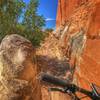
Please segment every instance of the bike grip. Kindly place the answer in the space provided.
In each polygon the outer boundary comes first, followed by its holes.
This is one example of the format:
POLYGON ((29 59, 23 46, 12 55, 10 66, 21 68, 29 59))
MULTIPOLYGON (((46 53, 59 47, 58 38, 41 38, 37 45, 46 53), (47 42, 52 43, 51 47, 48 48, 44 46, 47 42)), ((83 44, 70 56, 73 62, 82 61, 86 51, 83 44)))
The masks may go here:
POLYGON ((46 74, 47 73, 42 73, 41 76, 41 80, 54 85, 64 87, 68 86, 68 85, 67 81, 57 78, 52 75, 46 74))
MULTIPOLYGON (((40 76, 40 79, 45 82, 52 84, 56 86, 61 86, 59 87, 67 88, 67 90, 69 90, 73 93, 77 92, 77 91, 86 95, 90 97, 91 99, 96 98, 98 98, 94 100, 100 100, 100 97, 97 96, 92 93, 92 92, 79 87, 73 84, 70 84, 66 81, 53 76, 53 75, 48 74, 44 73, 43 72, 40 76)), ((58 89, 57 91, 59 91, 58 89)), ((54 89, 53 88, 53 90, 54 90, 54 89)))

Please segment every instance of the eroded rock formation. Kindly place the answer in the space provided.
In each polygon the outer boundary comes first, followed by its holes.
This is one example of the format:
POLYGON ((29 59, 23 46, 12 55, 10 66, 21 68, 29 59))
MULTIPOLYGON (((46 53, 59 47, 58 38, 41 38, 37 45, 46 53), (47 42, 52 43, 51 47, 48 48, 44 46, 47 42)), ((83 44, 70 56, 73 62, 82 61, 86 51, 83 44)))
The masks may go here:
MULTIPOLYGON (((66 57, 64 57, 63 53, 60 48, 59 40, 55 38, 51 33, 49 36, 49 37, 46 38, 44 42, 38 50, 37 53, 38 65, 41 69, 42 72, 45 72, 61 78, 65 77, 70 83, 70 76, 68 75, 70 70, 69 65, 67 62, 66 57)), ((66 100, 66 97, 69 100, 70 100, 70 97, 69 96, 62 93, 56 92, 50 92, 48 91, 48 87, 44 87, 46 86, 44 84, 42 88, 41 91, 42 89, 42 94, 43 100, 66 100)))
POLYGON ((0 100, 41 100, 41 91, 39 83, 36 78, 37 72, 38 72, 36 64, 35 54, 35 50, 31 43, 31 42, 24 38, 18 35, 14 34, 13 35, 9 35, 4 38, 1 43, 0 48, 0 100))
MULTIPOLYGON (((85 44, 84 50, 81 56, 80 62, 78 62, 78 65, 76 69, 75 76, 76 78, 77 76, 77 84, 82 87, 90 90, 89 83, 94 83, 98 85, 100 85, 100 72, 99 68, 100 64, 99 65, 100 57, 99 53, 100 47, 100 13, 99 11, 100 7, 100 0, 58 0, 59 2, 58 6, 57 21, 57 29, 62 30, 58 28, 62 27, 60 26, 65 26, 65 28, 68 24, 66 23, 70 23, 69 30, 65 32, 65 33, 62 43, 63 41, 63 46, 66 46, 66 43, 68 46, 68 40, 67 38, 72 36, 73 35, 78 31, 81 29, 82 29, 85 31, 86 39, 87 37, 85 44)), ((72 59, 70 59, 72 65, 75 60, 72 54, 72 59)), ((60 34, 63 32, 59 31, 61 32, 60 34)), ((79 60, 79 57, 78 58, 79 60)))

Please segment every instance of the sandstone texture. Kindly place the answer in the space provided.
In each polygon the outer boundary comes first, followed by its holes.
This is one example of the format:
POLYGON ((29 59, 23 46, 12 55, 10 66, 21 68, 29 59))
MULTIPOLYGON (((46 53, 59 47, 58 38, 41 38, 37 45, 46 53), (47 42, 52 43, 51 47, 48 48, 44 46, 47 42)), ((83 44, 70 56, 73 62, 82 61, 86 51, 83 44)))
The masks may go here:
MULTIPOLYGON (((100 0, 58 0, 58 9, 57 13, 56 30, 58 30, 59 28, 60 31, 56 33, 56 34, 60 32, 60 35, 63 31, 61 29, 62 26, 65 27, 69 25, 67 24, 70 23, 69 30, 66 31, 62 42, 64 47, 67 47, 68 43, 68 37, 70 37, 75 34, 75 33, 81 29, 82 29, 86 32, 83 33, 86 35, 86 39, 84 44, 84 48, 83 52, 80 56, 80 59, 79 56, 76 62, 78 64, 76 67, 75 73, 74 74, 76 78, 73 79, 78 81, 75 81, 78 85, 82 87, 90 90, 90 83, 93 83, 98 85, 99 87, 100 85, 100 67, 99 69, 100 63, 100 57, 99 53, 100 49, 100 11, 100 0)), ((73 65, 75 61, 75 56, 72 55, 70 60, 70 64, 73 65)), ((64 30, 66 28, 63 28, 63 29, 64 30)), ((88 100, 87 98, 86 100, 88 100)))
POLYGON ((24 38, 18 35, 14 34, 13 34, 5 37, 2 41, 0 45, 0 100, 41 100, 41 91, 39 83, 36 78, 36 76, 38 72, 36 64, 35 51, 34 47, 32 46, 31 42, 24 38))
MULTIPOLYGON (((64 78, 65 77, 70 83, 70 75, 67 74, 70 72, 70 68, 68 63, 65 61, 67 61, 62 52, 60 48, 59 47, 60 43, 59 45, 59 40, 55 38, 51 33, 49 36, 49 38, 48 36, 42 44, 40 48, 36 51, 38 64, 39 68, 41 68, 41 72, 43 72, 56 76, 60 78, 64 78)), ((49 92, 48 90, 49 86, 50 88, 51 86, 44 84, 42 84, 42 99, 45 100, 66 100, 67 97, 67 100, 70 100, 70 96, 69 95, 58 92, 49 92)))

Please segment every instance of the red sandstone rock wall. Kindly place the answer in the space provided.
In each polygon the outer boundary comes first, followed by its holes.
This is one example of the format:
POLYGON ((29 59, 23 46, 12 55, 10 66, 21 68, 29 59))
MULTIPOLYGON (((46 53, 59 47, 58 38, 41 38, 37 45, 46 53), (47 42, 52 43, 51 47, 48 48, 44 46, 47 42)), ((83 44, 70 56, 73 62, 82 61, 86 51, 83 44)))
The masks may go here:
MULTIPOLYGON (((75 13, 80 13, 80 15, 83 11, 82 9, 86 10, 88 14, 92 12, 92 16, 88 19, 92 21, 89 22, 89 30, 88 28, 89 32, 87 33, 91 34, 95 34, 98 33, 99 30, 98 30, 100 27, 100 12, 99 14, 100 8, 100 0, 58 0, 58 8, 56 22, 56 26, 58 27, 62 24, 63 24, 70 19, 74 14, 75 17, 73 18, 77 19, 77 16, 75 16, 75 13), (89 7, 88 8, 88 9, 84 7, 84 6, 86 2, 88 2, 92 5, 89 7), (94 13, 93 11, 94 9, 94 13), (90 8, 92 9, 89 9, 90 8)), ((89 20, 87 19, 86 19, 87 21, 89 20)), ((83 15, 85 12, 84 10, 84 12, 83 15)), ((82 20, 84 20, 83 18, 82 20)), ((79 21, 79 18, 78 19, 79 21)))
MULTIPOLYGON (((77 29, 75 30, 81 29, 79 28, 84 28, 86 30, 85 34, 87 34, 87 39, 86 46, 83 53, 82 58, 80 65, 77 72, 77 69, 76 72, 75 77, 76 75, 79 81, 79 85, 87 89, 87 88, 90 89, 88 86, 88 82, 91 82, 96 84, 100 86, 100 52, 99 54, 100 50, 100 0, 57 0, 59 1, 58 6, 57 16, 56 25, 57 28, 61 26, 61 25, 66 23, 67 22, 72 22, 70 23, 75 24, 77 29)), ((72 32, 73 33, 76 31, 72 32)))

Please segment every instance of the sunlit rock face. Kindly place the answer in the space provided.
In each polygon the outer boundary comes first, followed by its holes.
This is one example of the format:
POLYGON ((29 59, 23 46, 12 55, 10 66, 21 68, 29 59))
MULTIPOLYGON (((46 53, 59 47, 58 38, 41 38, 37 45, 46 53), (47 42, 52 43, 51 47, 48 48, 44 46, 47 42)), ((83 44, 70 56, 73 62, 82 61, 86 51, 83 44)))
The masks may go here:
MULTIPOLYGON (((52 34, 52 32, 45 40, 39 49, 36 51, 38 63, 39 68, 41 68, 41 71, 47 73, 48 73, 60 78, 64 78, 64 76, 67 80, 69 76, 68 77, 69 69, 69 65, 66 61, 66 59, 62 53, 61 49, 59 47, 59 40, 55 38, 52 34)), ((51 91, 52 92, 48 91, 49 86, 50 87, 48 84, 46 87, 44 83, 41 90, 42 92, 42 96, 43 100, 64 100, 68 99, 66 100, 72 100, 69 98, 72 98, 68 95, 63 93, 51 91)))
MULTIPOLYGON (((99 14, 100 8, 100 1, 98 0, 58 0, 58 7, 57 14, 56 23, 56 27, 58 27, 66 22, 73 16, 75 16, 74 19, 75 20, 81 21, 79 19, 81 19, 80 16, 80 14, 84 14, 83 15, 87 13, 89 15, 91 13, 92 13, 91 17, 88 19, 87 20, 86 18, 87 14, 84 19, 81 20, 84 21, 85 19, 88 21, 90 20, 89 24, 88 33, 89 34, 95 34, 99 33, 100 29, 99 31, 100 25, 100 12, 99 14), (89 4, 91 5, 88 5, 89 4)), ((81 23, 83 22, 79 22, 81 23)))
POLYGON ((39 83, 36 78, 37 72, 38 72, 36 64, 35 51, 35 50, 30 41, 24 38, 23 37, 16 34, 11 34, 13 35, 7 35, 2 41, 0 45, 0 100, 41 100, 41 91, 39 83))
MULTIPOLYGON (((65 46, 65 48, 68 44, 68 40, 67 38, 74 35, 76 32, 79 33, 78 31, 82 29, 86 32, 83 33, 86 35, 86 42, 85 42, 83 51, 81 55, 80 56, 80 61, 76 62, 78 63, 77 69, 76 67, 75 75, 77 82, 78 85, 87 89, 91 89, 90 88, 88 83, 90 82, 94 83, 98 85, 100 85, 100 72, 99 68, 100 64, 100 53, 99 55, 100 47, 100 0, 58 0, 58 7, 57 16, 56 25, 57 29, 64 25, 66 27, 70 22, 69 30, 66 31, 64 37, 62 43, 63 41, 63 46, 65 46)), ((72 65, 75 60, 75 56, 72 55, 70 61, 72 65)), ((60 32, 62 32, 61 30, 60 32)))

